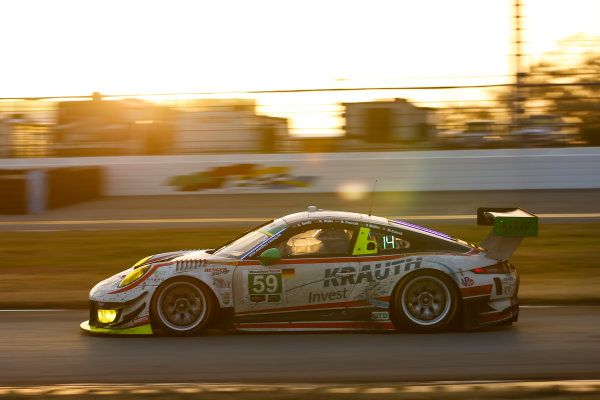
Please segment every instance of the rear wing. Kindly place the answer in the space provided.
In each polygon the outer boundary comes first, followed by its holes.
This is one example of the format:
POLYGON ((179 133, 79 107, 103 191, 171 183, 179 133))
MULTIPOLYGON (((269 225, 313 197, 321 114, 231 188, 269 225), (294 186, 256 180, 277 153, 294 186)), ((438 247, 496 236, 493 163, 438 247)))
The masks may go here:
POLYGON ((479 246, 487 250, 487 257, 501 261, 507 260, 519 246, 524 237, 536 237, 538 233, 538 217, 533 214, 519 208, 479 208, 477 212, 477 225, 492 225, 493 229, 479 246))

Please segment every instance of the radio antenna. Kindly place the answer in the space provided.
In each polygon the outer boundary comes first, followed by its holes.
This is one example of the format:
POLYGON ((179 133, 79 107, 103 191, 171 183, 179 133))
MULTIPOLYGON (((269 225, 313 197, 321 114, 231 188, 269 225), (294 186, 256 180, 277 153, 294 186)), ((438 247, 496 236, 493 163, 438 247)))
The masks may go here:
POLYGON ((371 196, 371 201, 369 211, 369 217, 372 216, 372 211, 373 201, 374 195, 376 190, 377 180, 375 180, 372 193, 371 196))

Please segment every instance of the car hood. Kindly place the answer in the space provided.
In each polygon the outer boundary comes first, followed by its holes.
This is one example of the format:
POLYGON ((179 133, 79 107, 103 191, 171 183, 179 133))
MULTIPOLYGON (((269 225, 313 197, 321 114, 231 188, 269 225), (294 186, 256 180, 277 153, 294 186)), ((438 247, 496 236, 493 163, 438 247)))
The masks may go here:
MULTIPOLYGON (((186 251, 181 253, 175 257, 169 259, 169 261, 181 262, 190 261, 201 261, 203 260, 207 262, 215 261, 220 262, 225 262, 230 263, 238 261, 230 258, 226 258, 219 256, 217 256, 210 253, 215 249, 206 249, 202 250, 192 250, 186 251)), ((158 262, 157 260, 152 262, 158 262)))
POLYGON ((170 261, 179 257, 192 253, 203 252, 207 250, 178 250, 180 251, 169 252, 156 254, 151 256, 145 260, 141 265, 152 264, 162 262, 170 261))

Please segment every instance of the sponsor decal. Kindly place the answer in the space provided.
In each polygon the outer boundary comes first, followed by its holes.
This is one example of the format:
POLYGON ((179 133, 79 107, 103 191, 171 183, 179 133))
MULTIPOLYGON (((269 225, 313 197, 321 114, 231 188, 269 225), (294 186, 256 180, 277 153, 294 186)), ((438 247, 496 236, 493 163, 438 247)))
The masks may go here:
POLYGON ((348 289, 344 288, 343 290, 340 290, 323 293, 317 293, 309 292, 308 297, 308 303, 320 303, 330 301, 340 300, 344 299, 348 297, 348 289))
POLYGON ((389 320, 389 313, 387 312, 372 312, 371 315, 372 320, 375 321, 385 321, 389 320))
POLYGON ((132 320, 132 324, 135 326, 150 323, 150 319, 149 315, 143 315, 145 316, 140 316, 135 318, 132 320))
POLYGON ((469 287, 474 285, 474 280, 468 277, 464 277, 460 279, 460 281, 462 286, 469 287))
POLYGON ((279 166, 265 167, 258 164, 234 164, 232 165, 220 166, 207 170, 187 175, 175 176, 169 179, 166 184, 170 186, 176 186, 178 191, 200 191, 210 189, 235 188, 255 188, 278 189, 291 189, 303 187, 310 187, 317 178, 316 176, 294 176, 291 172, 291 167, 283 166, 279 166))
POLYGON ((268 296, 267 297, 267 302, 272 303, 280 303, 281 301, 281 295, 270 295, 268 296))
POLYGON ((158 269, 149 277, 148 281, 158 283, 164 281, 167 277, 167 271, 166 271, 162 269, 158 269))
POLYGON ((250 302, 257 303, 265 302, 270 303, 281 303, 282 301, 282 296, 278 294, 276 295, 267 295, 257 294, 253 294, 249 296, 249 298, 250 302))
POLYGON ((263 302, 266 300, 266 296, 264 295, 250 295, 249 298, 251 302, 256 303, 263 302))
POLYGON ((220 278, 214 278, 213 277, 212 282, 213 287, 220 289, 230 289, 231 287, 231 281, 226 279, 220 278))
POLYGON ((288 269, 283 268, 285 269, 282 269, 282 276, 285 278, 291 278, 295 277, 295 269, 291 268, 286 268, 288 269))
POLYGON ((392 274, 397 276, 401 273, 420 268, 422 260, 421 256, 414 258, 410 257, 384 263, 368 264, 362 265, 356 277, 351 274, 357 272, 353 267, 331 268, 325 269, 324 274, 323 287, 332 287, 343 286, 349 284, 359 284, 364 281, 369 282, 374 282, 383 280, 387 278, 392 274), (348 276, 340 277, 335 276, 339 273, 348 273, 348 276))
POLYGON ((505 296, 512 296, 514 292, 515 286, 515 279, 511 276, 507 276, 509 277, 503 277, 502 280, 502 294, 505 296))
POLYGON ((204 273, 205 272, 209 273, 214 276, 216 275, 227 274, 229 271, 229 269, 224 267, 208 267, 204 269, 204 273))
POLYGON ((221 291, 221 296, 224 304, 229 304, 231 301, 231 295, 230 291, 226 290, 225 291, 221 291))

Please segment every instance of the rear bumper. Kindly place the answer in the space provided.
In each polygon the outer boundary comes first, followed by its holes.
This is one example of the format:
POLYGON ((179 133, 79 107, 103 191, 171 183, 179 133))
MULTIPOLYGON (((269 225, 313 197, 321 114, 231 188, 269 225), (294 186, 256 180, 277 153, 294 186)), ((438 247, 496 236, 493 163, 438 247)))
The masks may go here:
POLYGON ((463 317, 463 328, 466 330, 472 330, 483 327, 494 325, 509 324, 513 322, 517 322, 519 314, 519 305, 518 300, 514 299, 511 305, 500 311, 497 311, 490 308, 489 303, 489 298, 485 299, 478 299, 478 301, 468 301, 464 302, 463 307, 464 314, 463 317))

